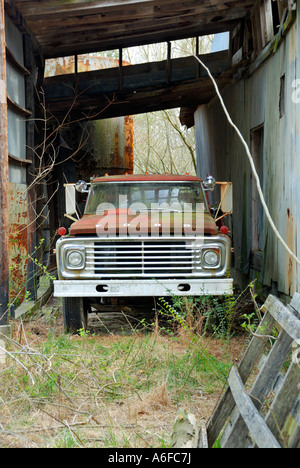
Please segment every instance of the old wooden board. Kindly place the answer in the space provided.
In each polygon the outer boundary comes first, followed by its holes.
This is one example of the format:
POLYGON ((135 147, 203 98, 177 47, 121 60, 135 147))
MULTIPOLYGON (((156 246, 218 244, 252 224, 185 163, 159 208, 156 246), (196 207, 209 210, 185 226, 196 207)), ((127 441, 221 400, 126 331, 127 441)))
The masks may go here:
POLYGON ((258 410, 257 410, 250 397, 247 393, 236 368, 233 366, 229 378, 229 383, 232 394, 242 417, 256 443, 259 448, 280 448, 280 446, 276 439, 264 421, 258 410))
POLYGON ((108 0, 102 1, 76 0, 5 0, 6 5, 10 12, 15 14, 17 20, 27 27, 34 34, 46 57, 53 57, 91 52, 186 38, 226 31, 234 28, 239 21, 244 18, 249 10, 254 4, 256 0, 229 0, 225 2, 218 0, 207 2, 195 0, 187 0, 183 2, 178 0, 108 0))
POLYGON ((265 315, 252 340, 238 368, 233 368, 228 379, 229 385, 223 397, 211 418, 207 427, 208 445, 211 448, 221 433, 221 441, 222 448, 270 447, 295 447, 299 446, 300 420, 299 402, 300 380, 299 349, 300 337, 299 306, 300 295, 296 293, 289 306, 285 306, 275 297, 270 295, 263 308, 265 315), (258 371, 254 370, 260 356, 262 358, 258 371), (278 337, 276 330, 280 330, 278 337))
POLYGON ((292 410, 294 403, 296 399, 299 394, 299 390, 298 385, 300 381, 300 368, 298 364, 294 363, 290 368, 285 376, 284 381, 271 406, 266 417, 266 422, 268 426, 272 431, 272 432, 283 445, 284 441, 282 439, 282 432, 278 429, 284 426, 284 422, 292 410))
MULTIPOLYGON (((213 446, 213 445, 231 413, 235 405, 234 399, 232 395, 229 387, 228 387, 221 400, 218 407, 218 411, 215 411, 210 420, 207 427, 209 446, 213 446)), ((239 366, 239 371, 243 384, 247 381, 252 371, 263 351, 265 346, 265 341, 257 337, 253 337, 245 353, 239 366)), ((261 326, 264 330, 264 334, 270 334, 275 324, 274 320, 270 314, 266 314, 262 321, 261 326)))
MULTIPOLYGON (((119 67, 82 73, 57 76, 46 78, 44 82, 44 86, 47 108, 53 115, 63 118, 69 111, 72 118, 81 118, 85 116, 98 119, 140 113, 184 106, 188 106, 207 102, 214 96, 215 91, 211 81, 204 70, 198 70, 198 64, 194 56, 167 61, 148 63, 123 67, 121 77, 119 67)), ((231 78, 232 72, 228 63, 228 55, 226 51, 206 55, 201 57, 208 65, 221 87, 227 84, 231 78)))

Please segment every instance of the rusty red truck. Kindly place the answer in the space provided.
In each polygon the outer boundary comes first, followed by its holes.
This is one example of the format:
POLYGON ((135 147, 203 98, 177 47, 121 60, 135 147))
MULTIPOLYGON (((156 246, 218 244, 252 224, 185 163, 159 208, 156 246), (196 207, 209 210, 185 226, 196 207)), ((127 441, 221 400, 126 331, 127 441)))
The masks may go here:
MULTIPOLYGON (((108 176, 96 178, 89 184, 79 180, 76 189, 87 197, 83 217, 72 224, 67 235, 63 235, 57 242, 56 248, 58 280, 54 282, 54 296, 63 298, 64 323, 67 331, 73 332, 87 327, 88 314, 92 309, 93 304, 100 303, 112 298, 217 295, 232 295, 232 279, 228 278, 231 256, 231 241, 225 228, 219 230, 212 215, 207 199, 207 191, 212 190, 214 185, 213 177, 203 181, 198 177, 189 175, 182 176, 166 174, 162 175, 136 175, 108 176)), ((69 184, 67 198, 74 199, 74 186, 69 184)), ((76 204, 73 199, 73 209, 68 210, 76 212, 76 204)), ((60 234, 66 234, 65 230, 60 230, 60 234)))

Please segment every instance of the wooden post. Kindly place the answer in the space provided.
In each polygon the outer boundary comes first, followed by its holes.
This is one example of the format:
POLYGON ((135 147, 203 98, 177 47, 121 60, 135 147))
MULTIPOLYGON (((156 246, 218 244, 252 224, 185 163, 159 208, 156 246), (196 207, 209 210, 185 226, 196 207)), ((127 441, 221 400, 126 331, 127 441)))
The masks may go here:
MULTIPOLYGON (((195 64, 196 68, 196 79, 199 79, 200 75, 200 68, 201 66, 198 60, 197 60, 195 64)), ((199 53, 199 36, 197 36, 196 39, 196 55, 198 58, 200 54, 199 53)))
POLYGON ((121 47, 119 50, 119 91, 122 91, 123 89, 123 50, 121 47))
POLYGON ((8 206, 8 141, 7 118, 7 101, 6 78, 6 54, 5 31, 4 0, 1 0, 0 13, 0 326, 7 327, 9 294, 9 268, 8 245, 8 225, 9 221, 8 206))
POLYGON ((172 49, 171 42, 168 42, 167 45, 167 84, 169 84, 171 83, 172 65, 172 59, 171 61, 172 55, 172 49))
MULTIPOLYGON (((26 140, 27 144, 26 149, 26 159, 33 162, 27 166, 27 183, 28 187, 32 187, 28 191, 27 201, 28 205, 28 219, 27 244, 28 254, 31 255, 36 251, 37 242, 36 235, 36 214, 37 210, 36 203, 36 188, 34 185, 35 161, 34 143, 35 119, 34 121, 35 113, 34 88, 33 77, 32 73, 34 68, 31 41, 31 37, 28 33, 23 36, 24 48, 24 60, 26 69, 30 72, 25 78, 26 105, 26 109, 31 112, 31 118, 26 125, 26 140)), ((29 257, 27 264, 27 281, 26 288, 29 294, 29 299, 35 301, 37 298, 36 266, 33 260, 29 257)))

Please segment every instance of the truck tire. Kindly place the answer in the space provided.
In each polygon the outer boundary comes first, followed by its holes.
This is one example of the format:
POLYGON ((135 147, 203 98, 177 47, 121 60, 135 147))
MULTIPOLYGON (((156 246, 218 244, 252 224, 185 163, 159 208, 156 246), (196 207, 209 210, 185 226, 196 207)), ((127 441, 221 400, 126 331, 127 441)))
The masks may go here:
POLYGON ((88 321, 88 310, 84 302, 83 298, 71 297, 64 297, 63 300, 63 313, 64 325, 66 333, 78 333, 79 330, 86 330, 88 321))

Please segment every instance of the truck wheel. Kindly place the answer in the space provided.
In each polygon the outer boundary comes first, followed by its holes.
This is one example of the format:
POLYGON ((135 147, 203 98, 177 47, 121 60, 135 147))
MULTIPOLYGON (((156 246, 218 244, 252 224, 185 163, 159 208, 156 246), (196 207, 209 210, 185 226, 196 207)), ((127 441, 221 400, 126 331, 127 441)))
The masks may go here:
POLYGON ((88 321, 88 309, 85 304, 83 298, 71 297, 64 297, 63 300, 63 315, 65 331, 68 333, 76 333, 82 329, 86 330, 88 321))

